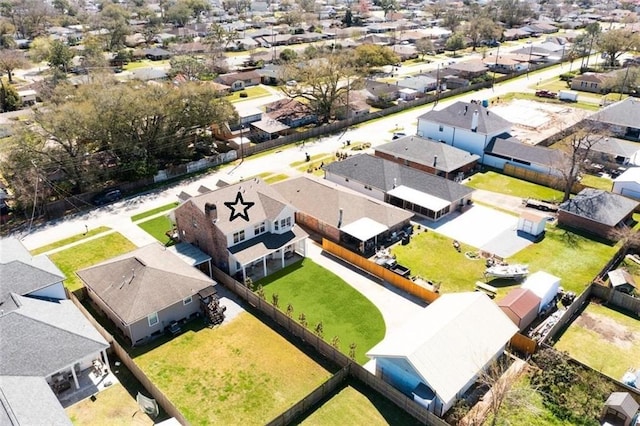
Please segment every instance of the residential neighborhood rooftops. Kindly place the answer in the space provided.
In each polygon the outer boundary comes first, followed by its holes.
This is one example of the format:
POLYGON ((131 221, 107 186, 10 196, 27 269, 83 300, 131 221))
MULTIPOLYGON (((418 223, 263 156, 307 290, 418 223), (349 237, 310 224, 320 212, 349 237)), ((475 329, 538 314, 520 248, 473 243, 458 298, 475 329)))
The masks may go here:
POLYGON ((585 188, 572 198, 560 205, 559 210, 571 213, 577 216, 610 226, 616 225, 638 206, 639 202, 620 195, 606 191, 590 188, 585 188))
POLYGON ((626 126, 634 128, 640 128, 640 120, 637 118, 640 117, 640 99, 630 97, 622 101, 617 102, 606 107, 594 114, 588 119, 599 122, 621 126, 626 126))
POLYGON ((460 128, 471 129, 474 113, 478 111, 477 122, 477 133, 487 134, 491 134, 511 127, 512 123, 492 112, 487 108, 478 103, 471 103, 459 101, 441 110, 432 110, 422 115, 417 119, 439 123, 460 128))
POLYGON ((43 424, 59 426, 64 426, 73 424, 66 414, 44 377, 0 375, 0 425, 34 425, 43 424))
POLYGON ((485 150, 485 152, 504 158, 513 159, 543 165, 554 168, 558 168, 562 165, 565 156, 560 150, 522 143, 516 138, 506 135, 502 135, 493 138, 485 150))
POLYGON ((538 306, 540 303, 540 298, 530 290, 521 288, 517 288, 510 291, 503 299, 498 302, 498 306, 502 308, 508 307, 511 310, 518 316, 522 318, 528 314, 533 309, 537 310, 538 306))
POLYGON ((375 147, 375 150, 384 153, 400 158, 421 163, 446 172, 452 172, 472 162, 479 160, 479 156, 440 142, 414 135, 402 137, 394 141, 375 147))

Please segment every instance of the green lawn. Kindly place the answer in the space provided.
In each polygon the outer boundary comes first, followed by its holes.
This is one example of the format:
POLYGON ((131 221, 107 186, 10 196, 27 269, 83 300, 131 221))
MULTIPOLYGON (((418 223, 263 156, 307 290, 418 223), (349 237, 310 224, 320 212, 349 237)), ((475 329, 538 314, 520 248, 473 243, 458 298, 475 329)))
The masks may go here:
POLYGON ((304 259, 257 282, 263 286, 267 301, 271 301, 274 293, 278 294, 280 309, 285 312, 289 303, 293 306, 293 318, 297 319, 302 312, 306 315, 309 330, 313 330, 321 320, 323 324, 324 339, 329 342, 337 335, 339 339, 339 349, 348 355, 350 343, 356 343, 356 361, 363 364, 369 360, 365 354, 369 349, 382 340, 385 334, 385 323, 379 310, 366 298, 339 277, 308 259, 304 259))
POLYGON ((161 243, 166 246, 170 244, 172 240, 166 235, 166 232, 172 229, 174 225, 171 221, 168 216, 160 216, 153 219, 138 223, 138 226, 151 235, 157 240, 161 243))
POLYGON ((552 99, 536 97, 534 93, 523 93, 520 92, 516 93, 508 93, 499 97, 501 102, 506 102, 515 99, 524 99, 544 103, 549 103, 563 105, 568 105, 574 108, 578 108, 590 111, 598 111, 600 108, 598 99, 580 94, 578 98, 578 102, 567 103, 557 99, 552 99), (589 102, 585 102, 585 98, 589 100, 589 102))
POLYGON ((589 285, 596 275, 615 254, 617 247, 596 241, 564 229, 548 225, 544 239, 539 243, 531 245, 518 253, 510 259, 514 263, 523 263, 529 265, 529 270, 533 272, 542 270, 562 278, 561 285, 566 290, 573 291, 579 294, 589 285))
POLYGON ((109 231, 111 228, 104 226, 102 226, 94 229, 90 229, 87 233, 78 234, 73 236, 38 248, 30 251, 30 254, 34 256, 71 244, 101 233, 109 231))
POLYGON ((150 379, 176 406, 192 425, 262 425, 271 420, 320 385, 330 377, 330 373, 273 330, 251 315, 245 312, 215 328, 203 328, 197 331, 189 330, 175 338, 135 358, 136 362, 150 379))
POLYGON ((560 191, 513 177, 490 171, 483 173, 477 173, 470 178, 465 185, 477 189, 481 189, 524 198, 534 198, 546 200, 562 200, 562 194, 560 191))
POLYGON ((143 60, 131 62, 123 66, 123 70, 130 71, 142 68, 151 68, 163 66, 169 64, 169 60, 152 61, 147 59, 143 60))
POLYGON ((82 287, 81 280, 75 275, 75 271, 86 268, 121 254, 134 250, 136 246, 119 233, 112 233, 100 238, 86 242, 56 253, 49 255, 49 257, 60 269, 66 276, 65 285, 70 291, 74 291, 82 287))
POLYGON ((395 425, 402 426, 419 425, 420 423, 388 400, 371 390, 361 385, 353 384, 347 386, 342 389, 301 422, 293 424, 308 426, 340 425, 347 423, 353 425, 363 425, 374 426, 395 425))
POLYGON ((633 317, 601 305, 591 303, 562 335, 555 346, 557 350, 567 351, 572 357, 597 370, 615 379, 620 380, 629 367, 640 368, 640 321, 633 317))
POLYGON ((269 176, 264 179, 266 183, 271 184, 288 179, 290 175, 284 174, 275 174, 269 176))
POLYGON ((174 202, 140 213, 132 216, 131 218, 132 222, 135 222, 153 215, 166 211, 171 210, 178 206, 180 202, 174 202))
POLYGON ((224 98, 230 102, 239 102, 257 98, 267 96, 271 94, 268 90, 260 86, 251 86, 239 91, 233 92, 224 98), (248 97, 240 97, 240 93, 246 93, 248 97))
POLYGON ((613 183, 611 179, 604 178, 597 176, 586 174, 582 176, 580 183, 586 186, 598 189, 606 190, 607 191, 611 191, 613 183))

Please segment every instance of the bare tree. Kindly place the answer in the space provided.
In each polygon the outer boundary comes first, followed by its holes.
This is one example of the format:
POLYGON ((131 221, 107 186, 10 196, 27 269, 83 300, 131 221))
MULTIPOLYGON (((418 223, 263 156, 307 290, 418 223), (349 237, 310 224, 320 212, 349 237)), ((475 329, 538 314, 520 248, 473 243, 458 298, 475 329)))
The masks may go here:
POLYGON ((0 52, 0 70, 7 72, 7 75, 9 83, 13 83, 13 71, 16 69, 20 69, 29 66, 29 62, 21 51, 10 49, 2 49, 0 52))
POLYGON ((624 226, 614 228, 609 234, 609 238, 616 241, 620 244, 622 250, 626 253, 630 249, 636 249, 636 250, 640 248, 640 233, 635 229, 626 225, 622 225, 624 226))

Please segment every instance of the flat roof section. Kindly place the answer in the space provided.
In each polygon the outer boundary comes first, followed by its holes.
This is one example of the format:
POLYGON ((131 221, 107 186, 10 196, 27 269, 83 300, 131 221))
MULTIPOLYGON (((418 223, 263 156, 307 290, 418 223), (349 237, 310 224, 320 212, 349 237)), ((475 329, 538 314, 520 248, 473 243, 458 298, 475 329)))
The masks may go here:
POLYGON ((401 185, 387 192, 389 193, 387 194, 421 206, 435 212, 439 211, 450 205, 451 202, 423 192, 401 185))

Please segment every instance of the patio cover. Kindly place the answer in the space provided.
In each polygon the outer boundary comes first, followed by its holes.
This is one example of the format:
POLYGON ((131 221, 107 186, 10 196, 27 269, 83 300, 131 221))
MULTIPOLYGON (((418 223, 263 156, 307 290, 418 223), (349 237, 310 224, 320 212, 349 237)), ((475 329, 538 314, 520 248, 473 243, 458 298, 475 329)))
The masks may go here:
POLYGON ((451 202, 406 186, 400 185, 388 192, 389 195, 393 196, 423 207, 435 212, 439 211, 450 205, 451 202))
POLYGON ((206 262, 210 260, 212 257, 205 253, 195 246, 189 243, 181 242, 183 243, 178 243, 173 246, 168 247, 168 250, 173 252, 176 255, 183 261, 191 266, 196 266, 206 262))
POLYGON ((360 241, 367 241, 375 237, 388 230, 387 226, 367 217, 363 217, 347 225, 340 228, 341 231, 350 235, 360 241))
POLYGON ((301 228, 297 225, 294 225, 291 230, 281 234, 269 233, 265 233, 236 245, 227 249, 231 253, 236 261, 244 265, 254 261, 277 251, 288 245, 294 244, 307 238, 308 234, 301 228))

